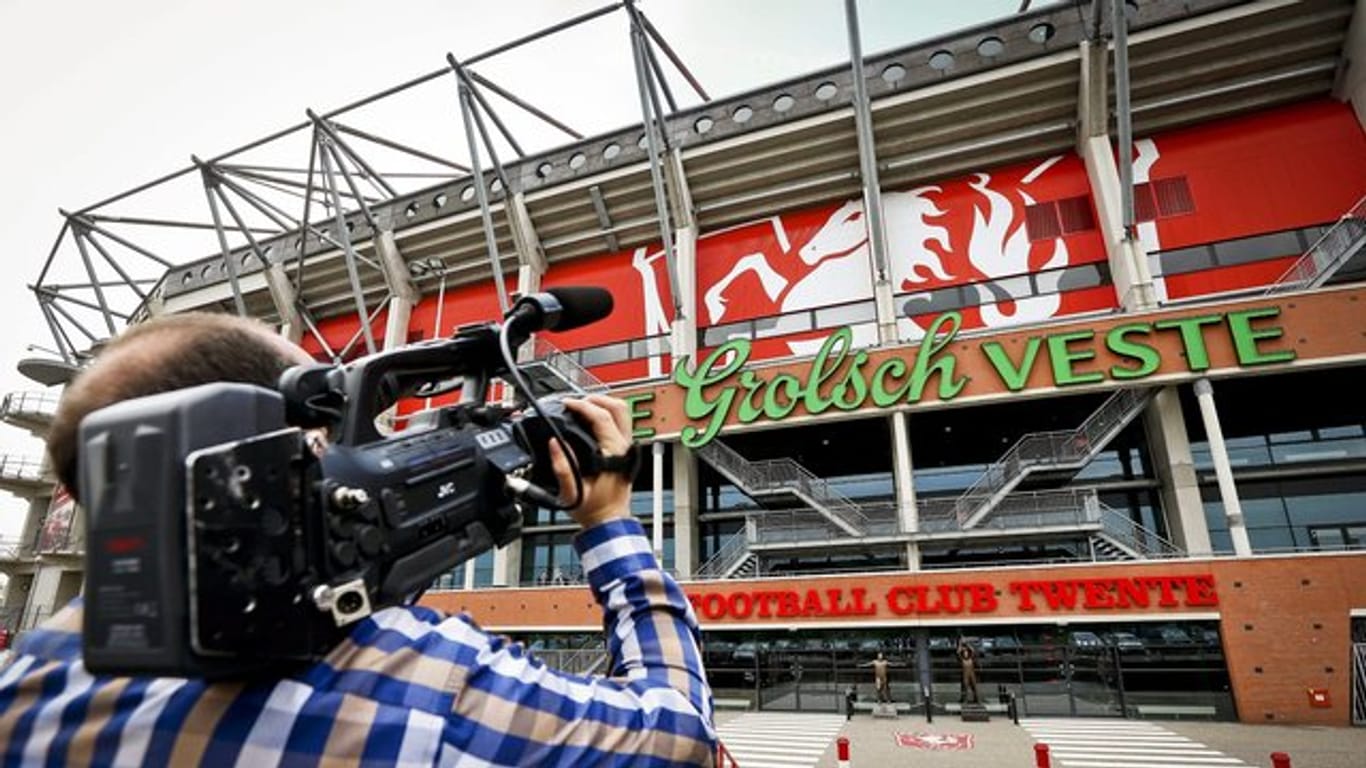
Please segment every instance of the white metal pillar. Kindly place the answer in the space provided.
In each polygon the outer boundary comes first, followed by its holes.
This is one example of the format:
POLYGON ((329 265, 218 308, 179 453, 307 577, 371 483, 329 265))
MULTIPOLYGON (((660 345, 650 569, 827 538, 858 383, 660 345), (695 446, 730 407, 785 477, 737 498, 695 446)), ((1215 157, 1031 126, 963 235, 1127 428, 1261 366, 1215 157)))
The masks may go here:
MULTIPOLYGON (((899 527, 903 533, 914 534, 919 531, 918 508, 913 478, 913 465, 907 414, 903 412, 895 412, 890 418, 893 461, 893 474, 898 512, 899 527)), ((907 561, 909 570, 917 572, 920 568, 920 553, 918 543, 910 540, 907 544, 907 561)))
MULTIPOLYGON (((670 326, 670 366, 679 365, 696 354, 698 331, 696 317, 696 264, 698 225, 680 151, 675 148, 665 156, 665 178, 673 225, 675 284, 678 295, 675 299, 682 311, 674 314, 670 326)), ((681 578, 690 577, 698 565, 698 548, 697 459, 693 450, 676 441, 672 446, 673 510, 675 569, 681 578)), ((663 446, 656 446, 652 455, 658 479, 655 484, 655 507, 658 521, 663 519, 663 446)), ((656 523, 656 550, 662 553, 662 525, 656 523)))
POLYGON ((1243 514, 1241 509, 1215 404, 1211 384, 1207 379, 1198 379, 1194 385, 1204 425, 1220 491, 1221 499, 1235 554, 1240 557, 1250 556, 1252 552, 1243 514))

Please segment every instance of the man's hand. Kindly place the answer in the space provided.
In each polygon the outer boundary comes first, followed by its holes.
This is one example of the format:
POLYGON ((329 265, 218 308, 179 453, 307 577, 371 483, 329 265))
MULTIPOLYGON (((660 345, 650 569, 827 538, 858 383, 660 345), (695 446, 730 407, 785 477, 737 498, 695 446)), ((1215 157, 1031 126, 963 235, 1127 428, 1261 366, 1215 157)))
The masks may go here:
MULTIPOLYGON (((590 395, 584 399, 566 399, 563 404, 579 418, 592 433, 604 456, 624 456, 631 443, 631 419, 628 406, 624 401, 603 395, 590 395)), ((569 512, 583 528, 589 528, 608 520, 629 517, 629 499, 631 491, 631 479, 615 472, 605 472, 597 476, 583 478, 583 494, 578 506, 569 512)), ((562 500, 570 498, 574 487, 574 477, 568 461, 557 441, 551 439, 549 449, 562 500)))

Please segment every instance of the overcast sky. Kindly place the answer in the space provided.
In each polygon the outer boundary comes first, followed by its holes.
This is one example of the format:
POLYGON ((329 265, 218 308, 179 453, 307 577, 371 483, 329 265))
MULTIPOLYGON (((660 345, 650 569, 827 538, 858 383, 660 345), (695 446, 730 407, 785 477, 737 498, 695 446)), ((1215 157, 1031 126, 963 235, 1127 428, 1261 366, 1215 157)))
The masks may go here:
MULTIPOLYGON (((0 318, 0 392, 39 389, 14 369, 29 344, 53 345, 28 286, 34 282, 62 222, 56 208, 77 209, 187 165, 190 153, 212 156, 303 120, 306 106, 325 111, 443 66, 448 51, 462 58, 603 4, 605 0, 547 0, 362 2, 358 0, 235 0, 231 2, 0 0, 0 318)), ((641 7, 716 98, 841 62, 848 54, 842 0, 640 0, 641 7)), ((491 61, 477 69, 589 135, 639 121, 624 17, 616 13, 572 33, 491 61)), ((860 0, 865 52, 872 53, 1012 14, 1019 0, 860 0)), ((452 87, 444 80, 370 114, 365 127, 452 157, 465 157, 452 87)), ((0 452, 38 455, 42 447, 20 430, 0 425, 0 452)), ((0 492, 0 537, 16 535, 24 506, 0 492)), ((207 220, 204 197, 189 190, 176 202, 190 219, 207 220)), ((182 261, 209 255, 208 249, 169 255, 182 261)))

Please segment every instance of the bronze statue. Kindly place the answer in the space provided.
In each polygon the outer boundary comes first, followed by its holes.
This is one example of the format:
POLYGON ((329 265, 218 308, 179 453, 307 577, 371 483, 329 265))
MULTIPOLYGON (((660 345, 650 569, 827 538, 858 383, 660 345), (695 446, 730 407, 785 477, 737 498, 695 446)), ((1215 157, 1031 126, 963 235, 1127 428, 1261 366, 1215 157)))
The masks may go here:
POLYGON ((962 674, 962 691, 960 702, 966 703, 969 691, 971 692, 971 701, 975 704, 980 704, 977 687, 976 652, 965 640, 960 638, 956 653, 960 663, 962 674))
POLYGON ((876 659, 871 662, 874 674, 874 680, 878 703, 888 703, 892 702, 889 683, 889 663, 882 652, 878 652, 876 659))

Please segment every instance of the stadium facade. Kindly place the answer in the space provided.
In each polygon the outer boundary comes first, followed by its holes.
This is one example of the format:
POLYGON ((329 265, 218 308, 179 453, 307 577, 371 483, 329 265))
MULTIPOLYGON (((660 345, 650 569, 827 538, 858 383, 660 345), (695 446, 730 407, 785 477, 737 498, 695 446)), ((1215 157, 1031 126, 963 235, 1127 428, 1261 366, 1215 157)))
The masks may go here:
MULTIPOLYGON (((644 124, 503 163, 475 138, 488 81, 453 59, 474 168, 438 186, 366 196, 352 178, 375 179, 355 145, 381 139, 346 126, 344 111, 314 116, 306 197, 334 200, 325 220, 291 217, 261 232, 237 210, 266 175, 226 156, 184 171, 204 184, 222 248, 195 263, 171 263, 138 293, 127 320, 200 308, 247 313, 274 323, 324 361, 446 335, 463 324, 497 317, 510 294, 584 283, 611 288, 617 309, 607 321, 545 338, 552 363, 627 397, 651 452, 632 500, 665 564, 681 577, 706 631, 705 656, 719 701, 768 709, 836 710, 878 651, 892 658, 895 699, 951 711, 960 700, 954 646, 962 638, 979 648, 984 691, 1015 696, 1026 714, 1185 717, 1347 725, 1366 721, 1366 257, 1366 12, 1354 2, 1141 2, 1117 31, 1107 2, 1054 5, 734 97, 663 109, 659 59, 674 55, 643 15, 628 7, 644 124)), ((522 540, 443 575, 423 600, 439 608, 472 611, 485 626, 524 638, 551 662, 599 670, 598 616, 582 587, 567 516, 533 509, 522 540)), ((79 511, 40 500, 6 565, 9 605, 36 616, 79 584, 79 543, 41 548, 79 525, 79 511)), ((80 365, 73 304, 111 316, 111 298, 83 299, 40 276, 37 294, 66 366, 80 365)), ((70 214, 53 254, 74 246, 96 288, 90 255, 110 257, 116 199, 70 214)), ((406 404, 399 419, 441 401, 406 404)))

